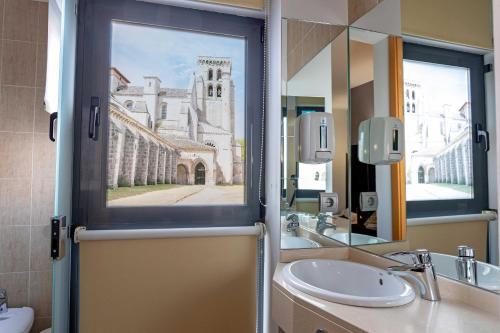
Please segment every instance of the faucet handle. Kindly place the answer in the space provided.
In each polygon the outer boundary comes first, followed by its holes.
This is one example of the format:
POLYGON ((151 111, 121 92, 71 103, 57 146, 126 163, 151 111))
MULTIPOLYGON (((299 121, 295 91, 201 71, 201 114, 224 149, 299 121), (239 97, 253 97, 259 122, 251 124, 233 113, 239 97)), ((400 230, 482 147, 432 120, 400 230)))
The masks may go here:
POLYGON ((417 249, 413 251, 404 251, 392 253, 392 255, 407 255, 411 257, 414 265, 428 265, 432 264, 431 252, 426 249, 417 249))
POLYGON ((465 258, 474 258, 475 256, 475 252, 474 248, 471 247, 466 245, 461 245, 457 247, 458 257, 465 258))
POLYGON ((0 300, 6 300, 7 298, 7 293, 6 289, 0 288, 0 300))

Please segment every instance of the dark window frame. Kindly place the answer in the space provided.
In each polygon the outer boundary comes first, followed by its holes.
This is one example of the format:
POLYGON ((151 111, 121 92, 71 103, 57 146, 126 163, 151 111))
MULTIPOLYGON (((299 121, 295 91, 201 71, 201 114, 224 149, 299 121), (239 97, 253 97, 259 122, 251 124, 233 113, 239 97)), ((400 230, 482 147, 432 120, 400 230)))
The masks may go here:
POLYGON ((79 20, 75 116, 73 221, 90 229, 166 228, 185 227, 212 227, 253 225, 262 215, 258 194, 260 143, 262 112, 261 108, 263 73, 263 45, 261 39, 263 28, 263 20, 212 12, 143 2, 132 0, 84 0, 79 7, 79 20), (126 22, 246 38, 245 103, 245 140, 251 144, 251 148, 246 150, 245 163, 245 205, 201 206, 106 207, 106 177, 107 169, 109 78, 111 35, 111 21, 126 22), (91 96, 98 96, 101 101, 101 125, 98 131, 98 141, 89 140, 88 133, 91 96))
POLYGON ((485 93, 484 78, 483 56, 464 52, 410 43, 404 43, 403 56, 404 60, 410 60, 468 68, 470 72, 471 119, 472 133, 472 140, 471 145, 472 149, 473 171, 473 187, 474 199, 468 199, 434 200, 422 201, 407 201, 407 212, 408 218, 441 216, 480 213, 483 210, 488 208, 487 153, 482 149, 481 144, 476 144, 473 139, 475 135, 475 125, 478 124, 486 125, 485 93))

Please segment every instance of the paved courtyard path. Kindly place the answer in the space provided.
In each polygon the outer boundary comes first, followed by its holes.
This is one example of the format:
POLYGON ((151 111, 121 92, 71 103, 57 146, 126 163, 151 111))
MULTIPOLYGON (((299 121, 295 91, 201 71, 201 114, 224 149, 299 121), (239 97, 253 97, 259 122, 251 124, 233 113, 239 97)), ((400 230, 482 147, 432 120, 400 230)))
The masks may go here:
POLYGON ((471 194, 452 188, 431 184, 406 184, 407 192, 407 201, 418 200, 435 200, 458 199, 471 199, 471 194))
POLYGON ((177 205, 206 205, 229 204, 242 204, 244 197, 244 186, 216 186, 188 185, 165 190, 154 191, 138 195, 117 199, 109 202, 109 206, 115 207, 138 206, 154 206, 177 205))

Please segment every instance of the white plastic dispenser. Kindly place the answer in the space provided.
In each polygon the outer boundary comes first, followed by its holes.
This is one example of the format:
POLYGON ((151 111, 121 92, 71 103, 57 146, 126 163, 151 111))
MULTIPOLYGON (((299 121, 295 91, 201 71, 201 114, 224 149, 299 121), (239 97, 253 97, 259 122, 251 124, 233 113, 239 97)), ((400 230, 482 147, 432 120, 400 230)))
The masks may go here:
POLYGON ((334 130, 332 114, 323 112, 308 112, 300 115, 296 120, 295 128, 296 150, 297 161, 301 163, 312 164, 326 163, 333 160, 335 153, 334 130))
POLYGON ((364 121, 359 125, 358 150, 358 155, 359 161, 367 164, 378 165, 384 165, 396 163, 402 159, 404 155, 404 126, 400 119, 393 117, 374 117, 364 121))

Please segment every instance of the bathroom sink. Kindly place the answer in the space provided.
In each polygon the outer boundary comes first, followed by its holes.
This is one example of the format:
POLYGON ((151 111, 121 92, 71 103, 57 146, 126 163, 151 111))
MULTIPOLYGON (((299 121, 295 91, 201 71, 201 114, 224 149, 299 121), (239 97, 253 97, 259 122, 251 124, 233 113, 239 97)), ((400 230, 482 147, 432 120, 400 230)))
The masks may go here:
POLYGON ((286 265, 283 270, 283 276, 284 282, 304 293, 327 301, 349 305, 367 307, 392 307, 404 305, 414 300, 415 296, 414 290, 406 281, 383 270, 370 266, 346 261, 318 259, 308 259, 293 262, 286 265))
POLYGON ((318 248, 322 246, 318 243, 312 240, 303 237, 287 236, 282 236, 281 241, 281 249, 291 249, 312 248, 318 248))
MULTIPOLYGON (((355 233, 351 233, 351 243, 350 245, 354 246, 358 245, 371 244, 386 243, 387 240, 380 238, 368 235, 361 234, 355 233)), ((328 237, 343 243, 349 244, 349 233, 343 232, 337 233, 333 230, 327 229, 329 230, 325 230, 324 235, 328 237)))
POLYGON ((28 333, 33 325, 34 317, 34 312, 32 308, 26 307, 21 308, 9 308, 8 311, 0 314, 0 333, 28 333))
MULTIPOLYGON (((500 291, 500 267, 478 261, 477 261, 477 278, 478 286, 482 288, 494 291, 500 291)), ((450 255, 432 252, 431 255, 433 264, 437 273, 444 276, 457 280, 458 280, 458 276, 455 261, 457 257, 450 255)), ((385 256, 391 259, 408 264, 412 264, 411 258, 404 255, 396 255, 389 253, 385 255, 385 256)))

